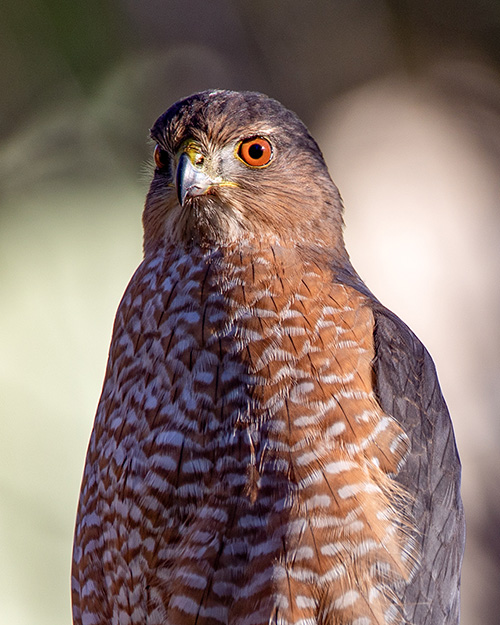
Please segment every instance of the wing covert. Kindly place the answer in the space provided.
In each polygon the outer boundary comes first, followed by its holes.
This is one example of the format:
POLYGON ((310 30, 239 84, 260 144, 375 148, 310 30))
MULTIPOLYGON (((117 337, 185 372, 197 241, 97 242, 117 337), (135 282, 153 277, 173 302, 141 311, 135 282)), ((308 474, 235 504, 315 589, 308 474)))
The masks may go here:
POLYGON ((408 621, 414 625, 456 625, 459 621, 459 596, 460 570, 465 541, 465 523, 460 491, 461 467, 450 416, 438 382, 435 366, 428 352, 419 340, 400 319, 377 302, 374 306, 375 329, 374 334, 376 358, 374 364, 375 390, 383 410, 394 417, 400 424, 410 439, 411 451, 396 479, 411 496, 410 513, 415 520, 419 535, 417 539, 420 545, 420 564, 412 581, 406 588, 403 600, 408 621))

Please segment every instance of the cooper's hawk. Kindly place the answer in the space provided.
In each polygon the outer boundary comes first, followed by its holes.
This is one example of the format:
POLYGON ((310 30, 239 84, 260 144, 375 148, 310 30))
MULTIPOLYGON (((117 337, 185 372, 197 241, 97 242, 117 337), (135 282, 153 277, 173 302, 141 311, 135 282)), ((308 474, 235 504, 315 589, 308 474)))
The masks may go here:
POLYGON ((156 168, 144 209, 144 259, 127 288, 116 316, 105 380, 87 456, 76 527, 72 584, 75 625, 268 625, 380 625, 390 623, 449 625, 458 623, 460 566, 464 542, 464 521, 459 491, 460 467, 452 427, 430 355, 410 330, 374 298, 351 266, 342 240, 342 203, 318 147, 298 118, 273 99, 254 93, 207 91, 175 103, 153 126, 156 168))

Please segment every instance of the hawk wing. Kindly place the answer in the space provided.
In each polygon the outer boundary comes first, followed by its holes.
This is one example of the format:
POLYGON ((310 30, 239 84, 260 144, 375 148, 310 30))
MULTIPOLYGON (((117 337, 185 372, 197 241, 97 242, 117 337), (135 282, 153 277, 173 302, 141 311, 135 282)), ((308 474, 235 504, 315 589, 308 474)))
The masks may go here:
POLYGON ((459 621, 459 594, 460 570, 465 541, 465 524, 460 492, 461 467, 449 413, 440 389, 434 364, 428 352, 419 340, 399 318, 375 301, 373 308, 375 323, 375 390, 382 408, 399 422, 411 441, 411 451, 396 479, 410 495, 410 514, 416 522, 420 547, 420 564, 402 599, 408 621, 414 625, 456 625, 459 621))

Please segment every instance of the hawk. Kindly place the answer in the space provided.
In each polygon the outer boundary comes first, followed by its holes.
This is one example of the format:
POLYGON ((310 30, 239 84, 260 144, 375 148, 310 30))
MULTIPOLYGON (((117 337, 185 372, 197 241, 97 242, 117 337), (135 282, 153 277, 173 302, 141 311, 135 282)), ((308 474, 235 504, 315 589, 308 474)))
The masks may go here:
POLYGON ((464 543, 464 519, 459 490, 460 466, 452 426, 430 356, 416 336, 372 295, 352 267, 342 239, 342 203, 318 146, 301 121, 278 102, 258 93, 217 90, 195 94, 172 105, 151 129, 156 167, 144 207, 144 258, 130 282, 117 311, 103 388, 87 453, 76 524, 72 576, 73 617, 75 625, 384 625, 390 623, 449 625, 458 624, 460 567, 464 543))

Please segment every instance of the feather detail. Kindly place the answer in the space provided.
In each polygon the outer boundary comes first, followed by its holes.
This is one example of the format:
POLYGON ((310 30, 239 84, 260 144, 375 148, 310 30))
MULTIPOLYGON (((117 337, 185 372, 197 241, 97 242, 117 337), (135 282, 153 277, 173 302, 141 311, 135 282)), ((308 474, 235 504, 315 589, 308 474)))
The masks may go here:
POLYGON ((87 578, 98 561, 115 562, 125 556, 126 564, 105 572, 101 583, 112 589, 112 614, 122 623, 130 610, 130 593, 137 598, 137 614, 155 614, 171 623, 256 623, 305 621, 343 623, 368 617, 374 625, 387 623, 386 612, 393 603, 394 587, 408 580, 416 557, 411 542, 412 527, 402 512, 404 493, 391 479, 407 450, 407 439, 398 424, 382 411, 372 391, 373 316, 365 296, 344 285, 334 284, 330 273, 302 260, 293 248, 286 249, 263 241, 259 248, 245 246, 209 253, 193 247, 188 254, 174 250, 144 262, 134 277, 118 310, 107 375, 90 446, 76 541, 87 546, 80 577, 87 578), (95 514, 103 533, 98 557, 88 549, 88 519, 95 514), (97 481, 107 487, 96 492, 89 487, 97 481), (131 582, 147 579, 147 598, 144 587, 131 582))

